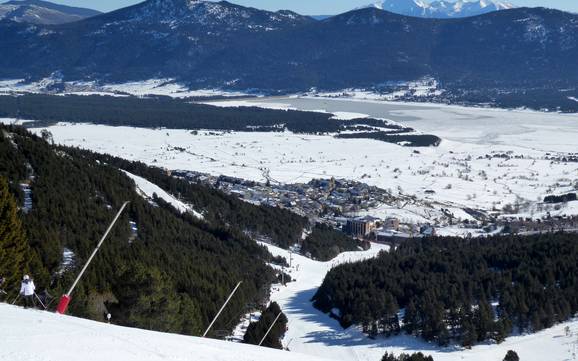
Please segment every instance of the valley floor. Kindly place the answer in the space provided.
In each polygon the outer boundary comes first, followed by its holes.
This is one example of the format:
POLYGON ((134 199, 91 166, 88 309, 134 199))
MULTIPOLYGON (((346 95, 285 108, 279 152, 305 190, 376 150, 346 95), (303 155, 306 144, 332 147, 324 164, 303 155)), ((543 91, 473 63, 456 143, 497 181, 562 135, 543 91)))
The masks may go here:
MULTIPOLYGON (((578 115, 458 107, 437 105, 353 101, 288 97, 245 101, 223 101, 216 103, 222 106, 256 105, 267 107, 330 111, 342 116, 356 114, 390 119, 424 132, 440 136, 443 140, 439 147, 413 148, 367 139, 338 139, 328 135, 246 132, 219 132, 155 129, 60 123, 48 128, 57 143, 85 148, 172 169, 192 170, 217 175, 222 174, 250 180, 264 181, 264 173, 269 170, 272 181, 287 183, 307 182, 313 179, 334 177, 355 180, 387 190, 396 195, 414 196, 422 202, 433 204, 432 208, 454 208, 466 208, 501 211, 507 206, 509 215, 539 218, 548 215, 578 215, 578 206, 571 203, 555 207, 541 202, 546 195, 575 192, 578 185, 578 115)), ((427 216, 428 211, 402 209, 395 216, 410 223, 414 217, 426 218, 434 224, 436 216, 427 216)))

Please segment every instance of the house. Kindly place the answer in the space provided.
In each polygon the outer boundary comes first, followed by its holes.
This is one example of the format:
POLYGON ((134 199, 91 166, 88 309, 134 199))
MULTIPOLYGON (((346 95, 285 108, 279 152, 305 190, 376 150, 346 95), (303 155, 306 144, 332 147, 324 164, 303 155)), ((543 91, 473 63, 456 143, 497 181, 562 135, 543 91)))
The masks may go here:
POLYGON ((392 230, 399 230, 400 224, 400 223, 399 219, 392 217, 388 218, 387 218, 384 223, 384 228, 392 230))
POLYGON ((406 241, 414 238, 418 238, 423 237, 420 235, 414 236, 408 233, 389 229, 384 229, 376 232, 376 241, 381 243, 385 243, 394 245, 398 245, 406 241))
POLYGON ((430 225, 425 225, 421 227, 420 228, 420 234, 425 237, 432 237, 436 235, 436 231, 434 227, 430 225))
POLYGON ((346 233, 359 238, 363 238, 367 236, 376 229, 378 225, 379 219, 374 217, 368 216, 363 217, 359 217, 353 218, 348 219, 345 228, 346 233))

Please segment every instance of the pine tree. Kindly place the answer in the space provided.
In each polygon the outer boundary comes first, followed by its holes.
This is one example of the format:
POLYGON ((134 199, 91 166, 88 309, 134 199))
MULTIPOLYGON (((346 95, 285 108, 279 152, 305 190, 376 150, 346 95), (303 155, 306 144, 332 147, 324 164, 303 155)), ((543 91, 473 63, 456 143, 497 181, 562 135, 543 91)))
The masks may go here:
POLYGON ((405 330, 408 334, 413 335, 421 326, 418 320, 418 312, 415 303, 411 300, 406 308, 404 317, 403 321, 405 330))
POLYGON ((10 193, 8 183, 5 178, 0 177, 0 275, 6 278, 6 290, 13 290, 17 285, 18 281, 23 273, 28 271, 27 255, 30 250, 22 224, 17 214, 18 210, 15 199, 10 193))
POLYGON ((387 351, 383 356, 381 360, 382 361, 397 361, 397 359, 393 353, 389 354, 387 351))
POLYGON ((503 361, 518 361, 520 360, 519 357, 515 351, 509 350, 506 355, 503 361))

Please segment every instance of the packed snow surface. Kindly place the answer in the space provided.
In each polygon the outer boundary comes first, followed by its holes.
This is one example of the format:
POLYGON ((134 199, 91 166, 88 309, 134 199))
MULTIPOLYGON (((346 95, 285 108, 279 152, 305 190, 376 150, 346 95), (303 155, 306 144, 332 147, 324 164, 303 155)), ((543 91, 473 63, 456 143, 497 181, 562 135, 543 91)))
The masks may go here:
POLYGON ((293 361, 350 360, 379 361, 384 352, 403 353, 422 352, 433 356, 436 361, 501 361, 508 350, 515 350, 524 361, 570 361, 577 344, 578 321, 569 322, 535 334, 510 337, 501 345, 484 344, 467 351, 458 347, 441 348, 408 336, 400 336, 387 339, 369 339, 357 328, 342 329, 337 321, 313 308, 310 301, 328 271, 333 267, 344 262, 352 262, 373 257, 388 247, 374 243, 369 251, 343 253, 330 262, 318 262, 270 245, 266 245, 271 253, 291 259, 291 267, 288 271, 295 280, 286 286, 274 285, 272 292, 272 300, 278 302, 289 320, 287 333, 282 343, 292 352, 280 351, 235 343, 128 328, 35 310, 26 310, 0 303, 0 318, 2 322, 0 329, 0 360, 13 361, 78 361, 80 356, 83 361, 154 361, 158 360, 233 361, 293 361), (570 331, 570 335, 566 335, 566 326, 570 331))
POLYGON ((158 361, 162 360, 183 361, 315 361, 320 361, 324 359, 311 356, 230 342, 155 332, 123 327, 40 311, 23 309, 0 303, 0 319, 2 323, 0 330, 0 360, 5 361, 158 361))
POLYGON ((273 286, 271 300, 278 303, 288 319, 288 330, 282 344, 294 352, 344 361, 360 360, 367 361, 379 361, 386 351, 394 354, 421 352, 428 355, 432 355, 435 361, 501 361, 509 350, 515 350, 523 361, 572 361, 572 353, 578 345, 578 319, 535 334, 510 337, 501 345, 489 344, 479 345, 470 350, 455 346, 443 348, 407 335, 372 340, 364 335, 358 327, 352 327, 344 331, 336 320, 314 308, 310 301, 328 271, 341 263, 358 261, 376 256, 379 252, 387 250, 387 246, 372 243, 370 251, 343 253, 330 262, 318 262, 270 245, 265 244, 273 255, 292 259, 290 270, 285 269, 295 281, 290 283, 285 287, 278 285, 273 286), (570 327, 571 335, 567 337, 565 327, 570 327))

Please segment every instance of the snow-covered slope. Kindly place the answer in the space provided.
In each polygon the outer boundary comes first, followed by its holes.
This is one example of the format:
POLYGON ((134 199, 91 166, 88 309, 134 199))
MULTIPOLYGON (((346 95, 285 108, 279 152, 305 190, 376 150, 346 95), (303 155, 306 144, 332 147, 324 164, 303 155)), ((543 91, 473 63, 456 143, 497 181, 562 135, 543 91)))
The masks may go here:
MULTIPOLYGON (((366 337, 357 329, 342 330, 336 321, 312 308, 308 299, 330 267, 336 263, 363 258, 376 253, 374 251, 345 254, 330 263, 317 262, 294 255, 292 274, 297 281, 275 292, 272 297, 281 304, 289 319, 289 330, 284 342, 292 352, 281 351, 235 343, 128 328, 35 310, 26 310, 0 302, 0 361, 158 361, 162 360, 181 361, 290 361, 354 360, 378 361, 385 351, 399 353, 420 351, 433 355, 436 361, 501 361, 508 349, 515 350, 524 361, 570 361, 577 345, 578 321, 569 322, 535 334, 512 337, 500 345, 479 345, 470 350, 449 348, 443 349, 408 336, 372 340, 366 337), (571 333, 566 333, 566 326, 571 333)), ((287 251, 269 247, 272 253, 288 257, 287 251)))
POLYGON ((474 16, 496 11, 515 8, 515 6, 509 2, 494 0, 482 0, 474 1, 458 0, 455 2, 444 0, 434 1, 430 3, 424 0, 383 0, 365 7, 372 7, 402 15, 431 18, 456 18, 474 16))
POLYGON ((13 0, 0 4, 0 21, 5 19, 13 21, 35 24, 62 24, 80 20, 100 14, 98 11, 89 9, 65 6, 51 3, 46 1, 38 0, 13 0))
POLYGON ((165 191, 161 188, 145 179, 125 171, 123 171, 126 175, 130 177, 135 183, 138 191, 144 198, 149 199, 153 199, 155 194, 160 198, 172 205, 176 209, 180 212, 183 213, 187 212, 199 219, 203 219, 202 215, 194 210, 188 205, 179 200, 165 191))
POLYGON ((386 351, 394 354, 419 352, 433 356, 435 361, 501 361, 509 350, 515 350, 523 361, 570 361, 578 345, 578 319, 535 334, 512 336, 499 345, 489 343, 478 345, 469 350, 456 346, 443 348, 411 336, 403 335, 387 338, 380 337, 373 339, 366 337, 359 328, 354 327, 344 330, 338 322, 313 307, 310 301, 328 271, 340 263, 358 261, 376 256, 379 252, 389 247, 373 243, 371 249, 364 252, 351 252, 343 253, 330 262, 318 262, 270 245, 265 245, 274 256, 292 257, 292 267, 284 270, 296 281, 288 283, 286 287, 278 285, 273 287, 271 299, 279 304, 288 318, 288 330, 283 341, 284 345, 294 352, 336 360, 349 361, 359 360, 368 361, 379 361, 386 351), (566 326, 571 333, 566 333, 566 326))
POLYGON ((42 311, 25 310, 5 304, 0 304, 0 360, 15 361, 153 361, 161 360, 182 361, 320 361, 324 359, 300 354, 241 344, 127 328, 66 316, 62 316, 42 311))

